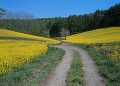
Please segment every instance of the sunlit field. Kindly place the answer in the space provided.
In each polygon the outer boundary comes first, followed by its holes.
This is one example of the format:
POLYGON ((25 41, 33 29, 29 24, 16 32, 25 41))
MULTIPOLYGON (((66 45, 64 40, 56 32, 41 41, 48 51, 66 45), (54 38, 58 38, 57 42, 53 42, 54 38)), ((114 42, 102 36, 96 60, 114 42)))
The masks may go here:
POLYGON ((46 42, 46 44, 55 44, 60 43, 60 41, 47 38, 36 36, 31 35, 17 32, 4 29, 0 29, 0 38, 9 39, 19 39, 30 40, 34 40, 46 42))
POLYGON ((66 42, 77 43, 88 43, 86 44, 95 43, 106 43, 120 41, 120 27, 112 27, 110 28, 106 28, 100 29, 89 31, 82 33, 69 36, 65 37, 68 39, 64 40, 62 40, 66 42))
POLYGON ((2 29, 0 29, 0 75, 3 74, 10 72, 11 70, 20 66, 26 63, 29 63, 33 58, 43 54, 45 54, 48 49, 47 44, 56 44, 61 42, 59 41, 47 38, 34 36, 32 35, 25 34, 21 33, 8 30, 2 29))
POLYGON ((82 33, 69 36, 68 35, 66 40, 62 40, 66 42, 77 43, 90 44, 90 46, 94 48, 94 49, 98 51, 104 55, 108 58, 112 60, 120 60, 120 41, 119 43, 120 39, 120 27, 109 27, 111 28, 106 28, 94 30, 82 33))
POLYGON ((120 42, 116 42, 118 43, 111 43, 97 44, 91 44, 91 48, 92 46, 93 48, 101 53, 108 58, 112 60, 120 60, 120 42))

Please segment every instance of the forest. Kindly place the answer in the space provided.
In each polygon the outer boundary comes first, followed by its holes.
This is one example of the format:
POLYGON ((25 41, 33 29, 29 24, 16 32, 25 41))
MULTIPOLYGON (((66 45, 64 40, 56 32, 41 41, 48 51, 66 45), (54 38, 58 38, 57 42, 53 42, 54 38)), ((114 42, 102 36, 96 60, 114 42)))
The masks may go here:
POLYGON ((71 35, 78 33, 84 32, 96 29, 108 27, 113 27, 120 26, 120 3, 113 6, 106 10, 97 10, 93 13, 81 15, 71 15, 68 17, 64 17, 46 18, 35 18, 32 14, 22 11, 16 13, 8 12, 2 8, 0 8, 0 28, 4 28, 6 29, 20 32, 34 35, 38 36, 49 37, 57 37, 71 35))

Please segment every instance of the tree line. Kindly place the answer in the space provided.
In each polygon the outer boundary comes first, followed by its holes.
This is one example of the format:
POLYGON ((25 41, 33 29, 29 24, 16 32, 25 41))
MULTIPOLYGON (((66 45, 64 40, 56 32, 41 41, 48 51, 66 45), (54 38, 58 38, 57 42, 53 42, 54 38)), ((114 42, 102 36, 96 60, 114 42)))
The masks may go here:
POLYGON ((53 24, 52 22, 54 21, 49 21, 51 25, 52 26, 48 25, 51 27, 50 30, 50 35, 53 36, 60 36, 60 34, 61 28, 65 28, 70 31, 70 35, 83 32, 92 30, 101 28, 110 27, 115 26, 113 27, 120 26, 120 4, 115 4, 117 5, 113 6, 106 10, 99 10, 99 9, 94 12, 95 13, 80 15, 70 15, 69 17, 65 18, 61 18, 61 17, 53 19, 55 20, 53 24))
POLYGON ((61 18, 62 17, 48 18, 35 18, 32 14, 25 12, 22 11, 17 13, 7 13, 4 9, 0 8, 0 26, 1 28, 5 28, 11 30, 17 31, 30 34, 39 36, 52 37, 56 37, 70 35, 83 32, 92 30, 107 27, 116 26, 120 26, 120 3, 113 6, 106 10, 99 10, 99 9, 94 12, 95 13, 80 15, 70 15, 69 17, 65 17, 61 18))

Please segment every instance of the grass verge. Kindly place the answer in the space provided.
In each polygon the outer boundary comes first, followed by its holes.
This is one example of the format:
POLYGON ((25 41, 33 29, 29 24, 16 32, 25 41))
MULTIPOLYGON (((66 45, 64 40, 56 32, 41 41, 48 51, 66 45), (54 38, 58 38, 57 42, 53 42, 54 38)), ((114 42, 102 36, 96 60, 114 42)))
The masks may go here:
POLYGON ((67 82, 66 86, 85 86, 83 85, 84 83, 83 76, 83 72, 81 60, 80 55, 77 51, 74 50, 74 58, 70 69, 69 70, 66 82, 67 82))
POLYGON ((34 86, 44 80, 48 75, 56 66, 60 61, 61 60, 63 55, 64 55, 64 51, 61 49, 56 48, 52 47, 49 47, 47 53, 41 56, 39 56, 33 59, 31 62, 20 67, 10 73, 9 74, 0 76, 0 86, 20 86, 18 85, 27 86, 34 86), (35 69, 40 68, 42 67, 39 66, 43 66, 42 69, 40 69, 40 70, 36 72, 35 69), (45 65, 43 64, 46 63, 45 65))
POLYGON ((97 51, 96 51, 91 47, 89 45, 81 44, 70 44, 77 47, 80 47, 87 50, 89 53, 91 57, 92 57, 99 69, 99 71, 100 75, 101 75, 105 78, 106 82, 106 86, 120 86, 120 62, 115 60, 112 60, 108 59, 97 51))

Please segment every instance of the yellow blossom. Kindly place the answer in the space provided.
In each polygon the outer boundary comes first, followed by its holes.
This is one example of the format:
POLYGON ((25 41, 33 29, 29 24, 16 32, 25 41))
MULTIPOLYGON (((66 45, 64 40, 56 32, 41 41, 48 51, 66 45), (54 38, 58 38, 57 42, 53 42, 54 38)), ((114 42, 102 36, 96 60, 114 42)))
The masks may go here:
POLYGON ((95 43, 106 43, 120 41, 120 27, 110 27, 112 28, 107 28, 94 30, 85 32, 82 33, 69 36, 65 37, 68 39, 66 40, 62 40, 66 42, 77 43, 88 43, 86 44, 95 43))

